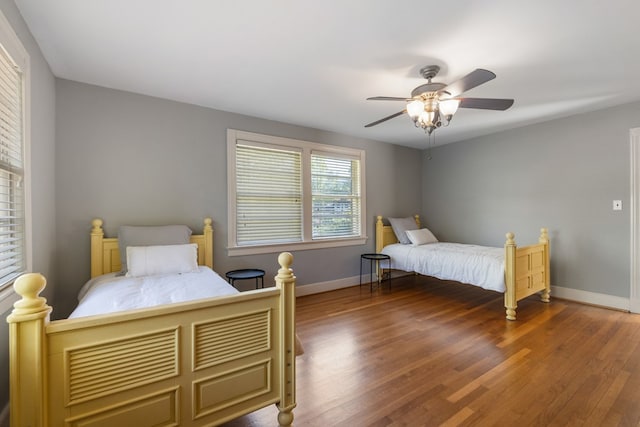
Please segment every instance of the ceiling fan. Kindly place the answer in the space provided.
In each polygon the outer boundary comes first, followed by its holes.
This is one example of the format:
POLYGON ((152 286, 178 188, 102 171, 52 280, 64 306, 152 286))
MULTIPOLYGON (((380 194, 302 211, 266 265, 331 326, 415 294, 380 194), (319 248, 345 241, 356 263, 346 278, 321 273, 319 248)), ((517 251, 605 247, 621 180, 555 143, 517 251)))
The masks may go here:
POLYGON ((459 97, 463 93, 497 77, 493 72, 483 69, 477 69, 458 80, 448 85, 430 81, 439 73, 440 67, 435 65, 431 65, 421 68, 420 73, 428 82, 415 88, 411 93, 411 98, 378 96, 367 98, 367 100, 398 101, 406 101, 406 106, 403 110, 365 125, 365 127, 371 127, 406 113, 410 116, 416 127, 422 128, 429 136, 438 127, 448 125, 458 108, 465 108, 495 110, 506 110, 514 104, 514 99, 476 98, 459 97))

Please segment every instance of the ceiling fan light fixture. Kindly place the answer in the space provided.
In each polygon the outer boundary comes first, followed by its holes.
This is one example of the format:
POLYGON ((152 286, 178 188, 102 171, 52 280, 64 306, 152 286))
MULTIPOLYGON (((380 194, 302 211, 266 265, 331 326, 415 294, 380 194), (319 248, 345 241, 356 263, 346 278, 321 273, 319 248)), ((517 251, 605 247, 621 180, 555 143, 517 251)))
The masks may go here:
POLYGON ((447 123, 448 123, 456 112, 460 104, 460 99, 446 99, 439 101, 439 108, 441 115, 445 118, 447 123))
POLYGON ((406 109, 409 116, 413 119, 414 119, 420 116, 424 110, 424 103, 420 100, 413 100, 409 102, 408 101, 406 109))
POLYGON ((417 127, 421 128, 430 135, 440 124, 437 116, 436 111, 429 111, 426 109, 421 112, 419 116, 413 118, 414 124, 417 127))
POLYGON ((466 108, 503 111, 511 107, 514 103, 514 99, 474 98, 460 97, 461 94, 489 81, 497 77, 493 72, 479 68, 450 84, 431 82, 441 68, 437 66, 425 66, 419 72, 428 82, 413 89, 410 98, 399 97, 379 96, 367 98, 367 100, 396 101, 402 101, 406 104, 403 110, 365 125, 365 127, 371 127, 402 115, 406 113, 411 119, 415 126, 424 130, 428 135, 429 144, 435 143, 434 131, 443 126, 448 126, 452 118, 456 113, 459 107, 466 108))
POLYGON ((424 110, 421 114, 420 113, 419 120, 423 126, 424 127, 428 126, 432 126, 434 125, 435 113, 434 111, 428 111, 424 110))

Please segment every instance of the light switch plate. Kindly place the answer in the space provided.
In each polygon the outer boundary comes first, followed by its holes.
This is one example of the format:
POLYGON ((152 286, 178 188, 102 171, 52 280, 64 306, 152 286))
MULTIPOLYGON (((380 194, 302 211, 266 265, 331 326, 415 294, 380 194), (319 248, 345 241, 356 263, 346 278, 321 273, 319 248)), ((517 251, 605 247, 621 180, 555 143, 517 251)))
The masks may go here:
POLYGON ((620 200, 613 200, 613 210, 616 211, 621 211, 622 209, 622 201, 620 200))

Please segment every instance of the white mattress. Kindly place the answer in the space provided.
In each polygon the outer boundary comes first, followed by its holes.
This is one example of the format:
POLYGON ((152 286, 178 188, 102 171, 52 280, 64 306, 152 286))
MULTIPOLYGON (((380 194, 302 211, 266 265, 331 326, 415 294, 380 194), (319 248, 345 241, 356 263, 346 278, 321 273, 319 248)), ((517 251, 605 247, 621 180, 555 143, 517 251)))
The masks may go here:
POLYGON ((129 277, 119 276, 115 273, 106 274, 92 279, 83 286, 79 294, 79 306, 71 313, 70 318, 80 317, 149 307, 237 293, 238 291, 212 270, 207 267, 200 266, 197 271, 189 273, 140 277, 129 277))
POLYGON ((451 280, 474 285, 490 290, 505 292, 504 273, 504 249, 491 247, 453 243, 433 243, 418 246, 398 244, 387 245, 381 252, 391 256, 391 268, 422 274, 445 280, 451 280))

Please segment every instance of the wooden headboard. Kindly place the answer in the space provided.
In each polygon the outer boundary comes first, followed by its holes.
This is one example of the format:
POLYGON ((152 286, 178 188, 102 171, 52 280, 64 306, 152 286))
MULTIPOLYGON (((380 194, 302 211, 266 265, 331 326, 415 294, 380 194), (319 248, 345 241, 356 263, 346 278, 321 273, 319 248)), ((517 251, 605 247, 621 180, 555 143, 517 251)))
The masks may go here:
MULTIPOLYGON (((376 227, 376 253, 380 253, 382 249, 386 246, 391 244, 398 243, 398 241, 392 228, 391 225, 385 225, 382 216, 377 216, 376 227)), ((417 225, 417 228, 421 228, 420 216, 416 214, 414 218, 417 225)))
MULTIPOLYGON (((102 226, 103 222, 101 219, 94 219, 92 222, 93 227, 91 231, 91 278, 104 274, 121 271, 121 266, 120 255, 117 237, 113 238, 105 238, 102 226)), ((204 223, 203 234, 197 235, 191 235, 190 242, 198 244, 197 256, 199 265, 207 266, 213 269, 213 231, 211 218, 205 218, 204 223)))

